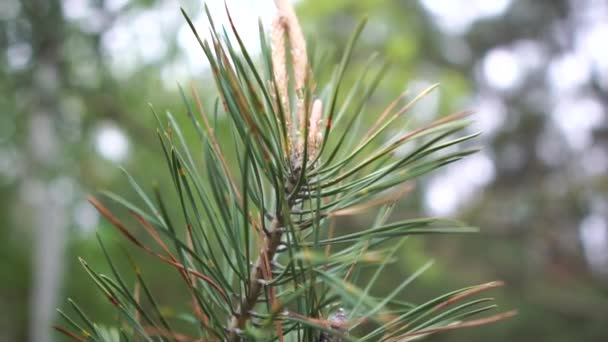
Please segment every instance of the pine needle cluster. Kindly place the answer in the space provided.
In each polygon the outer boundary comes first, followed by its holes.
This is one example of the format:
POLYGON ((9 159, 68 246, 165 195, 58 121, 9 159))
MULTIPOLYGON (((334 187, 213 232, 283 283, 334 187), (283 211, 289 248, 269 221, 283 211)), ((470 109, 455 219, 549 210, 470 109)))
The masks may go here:
POLYGON ((417 178, 476 151, 454 148, 478 135, 464 133, 469 121, 467 112, 449 115, 437 121, 386 139, 400 118, 437 85, 408 100, 404 93, 378 115, 367 113, 366 106, 386 69, 368 68, 349 91, 343 92, 344 77, 363 24, 357 27, 328 84, 315 84, 314 69, 302 31, 289 1, 277 0, 278 15, 268 35, 260 25, 261 56, 251 56, 234 26, 216 28, 209 13, 211 39, 203 40, 184 11, 185 17, 210 64, 219 99, 213 109, 213 117, 227 117, 237 163, 230 163, 216 131, 217 120, 208 115, 194 87, 190 96, 182 90, 185 112, 192 124, 182 129, 173 114, 158 115, 158 136, 178 202, 170 202, 157 188, 151 196, 127 173, 128 180, 141 203, 133 203, 114 193, 104 192, 104 197, 125 207, 139 225, 132 228, 94 197, 89 202, 136 248, 155 257, 158 262, 172 266, 183 281, 192 300, 191 310, 180 315, 192 328, 185 332, 174 329, 176 316, 168 318, 137 265, 133 267, 136 284, 127 284, 100 238, 100 243, 113 274, 103 275, 81 259, 81 263, 103 295, 115 306, 119 320, 112 329, 97 325, 77 304, 70 300, 73 317, 60 311, 67 324, 55 328, 76 341, 406 341, 438 332, 489 323, 509 317, 513 312, 470 318, 495 307, 489 298, 474 299, 473 295, 503 285, 499 281, 456 290, 421 303, 403 302, 399 295, 431 265, 427 263, 386 294, 374 295, 378 280, 411 235, 473 232, 477 229, 454 220, 439 218, 391 219, 397 200, 411 191, 417 178), (363 213, 376 213, 373 223, 365 229, 353 230, 336 223, 338 217, 363 213), (200 142, 195 147, 187 143, 183 129, 195 130, 200 142), (365 129, 360 126, 365 115, 375 115, 374 124, 365 129), (178 206, 181 218, 172 217, 170 206, 178 206), (143 242, 142 232, 153 244, 143 242))

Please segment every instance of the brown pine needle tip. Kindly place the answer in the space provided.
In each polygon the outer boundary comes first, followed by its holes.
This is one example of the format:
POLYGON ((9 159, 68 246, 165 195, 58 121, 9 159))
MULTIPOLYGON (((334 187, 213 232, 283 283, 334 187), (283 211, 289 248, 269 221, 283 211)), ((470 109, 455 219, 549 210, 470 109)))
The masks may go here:
POLYGON ((68 337, 74 341, 81 342, 86 342, 87 340, 72 332, 62 327, 58 326, 53 326, 52 328, 57 331, 68 337))
POLYGON ((328 216, 331 217, 345 216, 357 214, 371 208, 395 202, 402 198, 406 194, 411 192, 416 186, 412 183, 406 183, 395 191, 360 204, 330 212, 328 216))
POLYGON ((103 216, 115 227, 130 241, 136 245, 141 248, 146 248, 124 225, 121 221, 117 218, 100 202, 93 196, 89 196, 88 201, 97 209, 99 213, 103 216))
POLYGON ((428 125, 414 130, 408 133, 397 139, 393 144, 394 147, 400 144, 404 141, 412 138, 422 133, 439 126, 455 121, 462 119, 469 116, 473 114, 473 111, 463 111, 461 112, 453 113, 428 125))
POLYGON ((364 136, 362 140, 363 141, 367 141, 372 134, 374 134, 379 127, 385 120, 388 115, 394 110, 399 103, 407 94, 407 92, 403 92, 395 99, 391 102, 376 121, 374 124, 367 132, 364 136))
POLYGON ((437 311, 465 298, 469 297, 473 295, 487 290, 504 286, 506 284, 502 281, 494 281, 479 285, 471 288, 460 293, 437 305, 432 311, 437 311))
POLYGON ((387 342, 408 341, 418 338, 424 335, 428 335, 439 332, 479 326, 495 323, 511 318, 518 314, 518 310, 512 310, 507 312, 496 314, 491 316, 469 321, 458 321, 441 327, 426 329, 393 337, 387 340, 387 342))
POLYGON ((179 270, 196 277, 204 281, 211 286, 229 303, 229 299, 223 289, 210 277, 203 274, 176 261, 174 257, 171 256, 167 257, 156 252, 142 243, 125 227, 121 221, 117 219, 114 215, 94 197, 90 196, 88 197, 89 202, 94 205, 101 215, 107 219, 131 242, 140 248, 145 252, 178 269, 179 270))
POLYGON ((242 206, 242 197, 240 193, 239 189, 232 175, 224 154, 223 154, 218 142, 214 131, 209 121, 201 100, 197 90, 193 83, 191 85, 191 90, 196 102, 197 107, 206 129, 208 136, 215 151, 220 160, 223 169, 230 182, 230 184, 237 197, 239 205, 242 206))

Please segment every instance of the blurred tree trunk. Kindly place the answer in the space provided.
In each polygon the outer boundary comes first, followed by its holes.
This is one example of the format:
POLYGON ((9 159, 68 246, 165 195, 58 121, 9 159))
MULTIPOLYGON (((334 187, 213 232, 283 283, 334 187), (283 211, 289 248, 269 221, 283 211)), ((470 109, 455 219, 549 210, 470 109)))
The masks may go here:
POLYGON ((59 178, 62 162, 62 151, 58 136, 56 125, 59 120, 62 77, 61 66, 61 45, 64 40, 64 23, 60 1, 32 0, 23 2, 23 11, 31 26, 32 59, 36 62, 32 72, 31 89, 27 126, 28 152, 29 157, 24 185, 29 195, 33 226, 33 274, 31 290, 29 341, 44 342, 52 340, 51 332, 63 270, 63 261, 68 221, 65 203, 59 178))

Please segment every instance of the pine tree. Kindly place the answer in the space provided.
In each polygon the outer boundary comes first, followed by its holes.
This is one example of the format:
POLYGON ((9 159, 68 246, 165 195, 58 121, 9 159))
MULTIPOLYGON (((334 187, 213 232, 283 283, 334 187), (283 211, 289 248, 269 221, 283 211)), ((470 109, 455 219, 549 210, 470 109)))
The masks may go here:
POLYGON ((69 301, 77 319, 60 311, 68 326, 55 328, 76 341, 238 341, 242 340, 317 341, 407 341, 442 331, 485 324, 513 316, 513 311, 476 319, 468 318, 496 307, 485 299, 470 299, 474 294, 503 285, 498 281, 453 291, 418 305, 397 300, 399 294, 431 265, 426 264, 381 298, 370 295, 381 275, 410 235, 473 232, 477 229, 451 219, 423 218, 394 221, 390 219, 397 200, 412 190, 416 178, 477 151, 452 148, 478 135, 463 133, 470 121, 466 112, 449 115, 429 125, 386 139, 391 126, 420 99, 437 87, 433 85, 407 102, 404 94, 390 104, 369 129, 359 128, 367 104, 385 70, 376 71, 370 82, 364 73, 345 97, 342 93, 344 75, 363 24, 358 26, 328 84, 315 84, 314 69, 299 22, 288 0, 276 0, 278 13, 268 36, 260 26, 261 61, 249 54, 233 25, 217 30, 207 9, 211 30, 211 40, 203 41, 185 11, 184 15, 210 64, 219 97, 213 115, 228 117, 238 163, 229 163, 215 131, 215 122, 209 118, 195 90, 190 98, 182 89, 185 110, 201 142, 197 147, 189 146, 175 117, 168 112, 163 118, 154 111, 159 127, 158 136, 179 202, 171 204, 157 188, 151 198, 132 176, 127 176, 143 207, 107 191, 105 197, 125 207, 140 225, 129 227, 96 198, 89 200, 133 246, 174 267, 192 296, 192 311, 184 313, 197 335, 192 337, 175 330, 135 265, 136 291, 122 279, 101 239, 100 243, 114 276, 102 275, 81 259, 81 263, 99 289, 117 309, 119 320, 114 328, 104 328, 93 322, 75 302, 69 301), (364 212, 377 212, 372 226, 357 232, 338 226, 335 218, 364 212), (179 206, 185 225, 169 214, 169 206, 179 206), (132 229, 144 230, 155 243, 148 246, 132 229), (375 268, 370 278, 361 277, 361 268, 375 268))

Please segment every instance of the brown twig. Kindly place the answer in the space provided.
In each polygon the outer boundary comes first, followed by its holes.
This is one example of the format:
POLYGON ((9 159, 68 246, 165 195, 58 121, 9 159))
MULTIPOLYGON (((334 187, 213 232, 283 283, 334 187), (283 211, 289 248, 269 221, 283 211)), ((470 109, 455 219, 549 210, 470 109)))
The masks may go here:
POLYGON ((271 224, 269 235, 264 237, 262 247, 260 250, 260 254, 251 273, 247 294, 240 303, 239 308, 232 318, 229 328, 229 341, 239 341, 239 332, 243 330, 247 321, 251 318, 251 313, 261 293, 263 287, 264 275, 264 260, 272 261, 281 242, 281 238, 283 234, 283 229, 284 223, 281 215, 276 215, 271 224))

